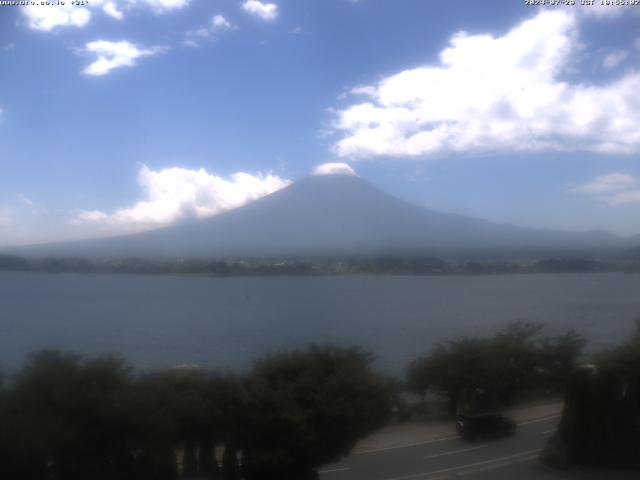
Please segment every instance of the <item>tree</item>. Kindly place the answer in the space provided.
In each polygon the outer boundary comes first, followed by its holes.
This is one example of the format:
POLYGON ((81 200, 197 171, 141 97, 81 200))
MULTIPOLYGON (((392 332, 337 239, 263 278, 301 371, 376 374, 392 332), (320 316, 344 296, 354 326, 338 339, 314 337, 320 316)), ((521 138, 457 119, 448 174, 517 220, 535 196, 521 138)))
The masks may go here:
POLYGON ((150 478, 176 478, 175 451, 182 450, 182 478, 199 477, 218 480, 221 473, 214 455, 215 445, 233 443, 237 434, 236 430, 243 406, 241 385, 235 377, 199 368, 189 369, 175 369, 144 375, 137 382, 136 416, 140 422, 137 429, 142 435, 137 448, 149 457, 150 478))
POLYGON ((542 458, 551 463, 589 465, 599 467, 629 468, 640 469, 640 371, 640 322, 637 322, 638 330, 635 336, 623 344, 597 355, 595 364, 578 368, 572 372, 566 393, 565 404, 557 435, 551 438, 542 458))
POLYGON ((359 350, 326 346, 312 346, 306 350, 273 355, 257 362, 247 381, 247 405, 240 444, 243 454, 243 473, 248 480, 303 480, 317 478, 315 469, 348 453, 359 438, 373 431, 384 423, 390 411, 390 396, 384 379, 370 370, 371 356, 359 350))
POLYGON ((438 345, 430 355, 417 360, 410 365, 408 383, 411 388, 423 395, 429 390, 444 395, 449 401, 449 413, 455 415, 458 411, 464 396, 486 387, 487 382, 486 375, 492 371, 488 364, 486 340, 480 339, 464 339, 450 342, 446 345, 438 345))
POLYGON ((347 453, 358 439, 383 423, 388 415, 390 397, 385 380, 370 370, 371 357, 359 350, 330 347, 312 347, 306 351, 272 356, 257 363, 251 375, 242 379, 201 369, 177 369, 134 376, 123 359, 105 356, 87 360, 70 353, 48 351, 33 355, 9 388, 0 389, 0 476, 24 480, 171 480, 195 478, 239 480, 242 472, 247 480, 260 479, 302 480, 314 477, 314 468, 347 453), (214 453, 215 447, 224 447, 222 470, 218 465, 214 453), (178 469, 177 457, 182 458, 182 471, 178 469))
POLYGON ((127 395, 131 380, 128 366, 121 359, 113 357, 100 357, 86 362, 72 354, 48 351, 33 355, 18 376, 7 401, 8 414, 13 424, 11 439, 15 446, 19 468, 25 472, 18 478, 49 478, 55 480, 71 480, 84 478, 103 479, 131 479, 133 459, 128 441, 133 428, 125 411, 127 395))
POLYGON ((428 390, 446 396, 449 402, 449 414, 454 415, 463 410, 479 410, 496 408, 509 404, 519 393, 542 382, 556 382, 565 378, 586 342, 572 332, 558 337, 540 338, 541 325, 519 321, 511 323, 492 337, 486 338, 466 338, 437 345, 431 354, 413 361, 407 372, 407 384, 411 390, 424 396, 428 390))
POLYGON ((564 334, 554 337, 545 337, 540 342, 540 351, 538 365, 538 383, 549 392, 559 393, 563 393, 569 378, 576 365, 576 361, 581 355, 583 350, 587 343, 586 339, 578 334, 572 330, 564 334))

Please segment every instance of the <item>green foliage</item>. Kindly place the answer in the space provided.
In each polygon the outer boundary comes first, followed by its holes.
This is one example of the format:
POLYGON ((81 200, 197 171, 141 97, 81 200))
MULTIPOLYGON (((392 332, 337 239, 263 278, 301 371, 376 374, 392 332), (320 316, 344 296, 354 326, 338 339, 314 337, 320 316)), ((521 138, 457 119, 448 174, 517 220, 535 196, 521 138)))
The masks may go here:
POLYGON ((538 383, 547 390, 553 392, 562 392, 566 384, 567 380, 576 366, 576 362, 582 354, 583 350, 587 343, 585 339, 572 330, 556 337, 545 337, 541 339, 538 345, 539 349, 538 361, 536 366, 538 383))
POLYGON ((602 467, 632 468, 640 469, 640 381, 640 321, 636 335, 623 344, 598 355, 595 365, 580 368, 573 372, 568 385, 564 411, 557 436, 547 449, 547 456, 552 457, 564 456, 564 462, 602 467))
POLYGON ((11 420, 8 434, 18 457, 29 458, 28 470, 48 471, 51 478, 70 480, 88 476, 96 479, 117 478, 115 471, 132 460, 128 441, 133 427, 126 412, 126 399, 131 381, 129 369, 121 359, 110 357, 101 357, 88 361, 83 361, 75 355, 50 351, 34 355, 16 379, 13 391, 8 395, 6 416, 11 420))
MULTIPOLYGON (((183 477, 188 478, 197 474, 207 478, 218 478, 220 471, 214 457, 213 449, 217 443, 227 444, 234 443, 243 402, 243 391, 240 383, 235 377, 198 369, 175 369, 143 375, 136 381, 132 404, 137 422, 136 431, 140 434, 137 448, 148 456, 147 467, 152 472, 164 469, 165 475, 171 475, 168 470, 176 467, 167 464, 167 459, 178 449, 183 450, 183 477)), ((155 478, 155 474, 150 474, 150 478, 155 478)))
POLYGON ((511 322, 506 328, 489 338, 466 338, 438 345, 430 354, 411 363, 407 375, 407 382, 410 390, 423 395, 429 390, 446 396, 450 403, 449 412, 453 415, 462 410, 477 410, 497 408, 510 403, 519 393, 528 388, 542 387, 548 390, 560 389, 585 344, 584 340, 573 332, 557 337, 539 337, 543 326, 526 322, 511 322))
POLYGON ((382 425, 390 412, 390 395, 385 380, 370 371, 371 356, 357 349, 312 346, 307 350, 274 355, 257 363, 247 382, 248 406, 242 446, 245 456, 244 463, 246 479, 273 479, 288 480, 314 478, 313 469, 328 462, 337 460, 348 453, 358 439, 382 425))
POLYGON ((135 376, 124 361, 115 357, 82 358, 73 354, 50 351, 34 354, 8 387, 0 390, 0 465, 2 477, 24 480, 172 480, 194 478, 239 480, 241 470, 236 457, 244 455, 246 478, 265 480, 272 472, 279 479, 301 479, 314 474, 314 467, 348 452, 357 439, 379 426, 387 418, 389 397, 385 381, 369 370, 370 357, 358 350, 329 347, 312 347, 308 351, 277 355, 258 362, 253 372, 245 378, 224 375, 198 368, 180 368, 135 376), (222 469, 214 457, 215 446, 224 448, 222 469), (176 461, 181 458, 181 469, 176 461))

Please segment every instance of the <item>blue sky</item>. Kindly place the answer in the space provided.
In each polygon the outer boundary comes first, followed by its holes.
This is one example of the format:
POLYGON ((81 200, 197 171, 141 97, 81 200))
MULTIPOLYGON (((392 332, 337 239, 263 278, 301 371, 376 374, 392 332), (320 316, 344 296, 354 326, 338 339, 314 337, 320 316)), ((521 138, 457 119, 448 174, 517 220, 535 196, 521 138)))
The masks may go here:
POLYGON ((640 6, 527 6, 521 1, 449 2, 370 0, 94 0, 83 6, 0 6, 0 245, 111 235, 154 228, 191 216, 206 217, 244 204, 311 173, 321 163, 345 163, 379 188, 419 205, 503 222, 574 230, 605 229, 622 234, 640 234, 640 6))

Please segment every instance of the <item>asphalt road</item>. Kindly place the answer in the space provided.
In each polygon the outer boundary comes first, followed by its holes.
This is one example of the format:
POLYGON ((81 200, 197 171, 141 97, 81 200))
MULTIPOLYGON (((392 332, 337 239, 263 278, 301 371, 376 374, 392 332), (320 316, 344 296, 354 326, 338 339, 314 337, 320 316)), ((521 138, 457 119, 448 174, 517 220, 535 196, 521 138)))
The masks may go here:
POLYGON ((605 472, 557 472, 540 465, 538 457, 548 438, 555 431, 559 418, 559 414, 526 421, 519 424, 516 434, 508 437, 470 443, 463 441, 455 436, 449 436, 408 446, 373 450, 353 454, 338 463, 324 467, 320 472, 320 480, 441 480, 461 478, 476 479, 510 479, 524 480, 533 479, 586 478, 591 479, 608 478, 630 478, 625 475, 620 476, 605 472))

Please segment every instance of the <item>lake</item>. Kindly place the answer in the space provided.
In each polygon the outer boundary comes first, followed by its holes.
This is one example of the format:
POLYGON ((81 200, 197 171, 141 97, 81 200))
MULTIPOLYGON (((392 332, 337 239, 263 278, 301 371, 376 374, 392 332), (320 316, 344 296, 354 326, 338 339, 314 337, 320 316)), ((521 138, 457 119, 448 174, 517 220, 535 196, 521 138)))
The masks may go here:
POLYGON ((377 367, 388 374, 402 375, 408 362, 431 349, 438 342, 464 335, 489 334, 513 319, 523 319, 544 323, 550 335, 574 328, 590 340, 593 349, 619 342, 634 331, 633 320, 640 315, 640 275, 610 274, 574 274, 458 276, 387 276, 235 277, 231 278, 86 274, 0 273, 0 368, 10 370, 19 366, 30 351, 53 347, 85 354, 120 352, 136 367, 152 368, 194 363, 224 369, 242 370, 249 367, 255 358, 278 349, 304 346, 310 342, 333 342, 344 345, 357 344, 377 355, 377 367))

